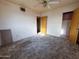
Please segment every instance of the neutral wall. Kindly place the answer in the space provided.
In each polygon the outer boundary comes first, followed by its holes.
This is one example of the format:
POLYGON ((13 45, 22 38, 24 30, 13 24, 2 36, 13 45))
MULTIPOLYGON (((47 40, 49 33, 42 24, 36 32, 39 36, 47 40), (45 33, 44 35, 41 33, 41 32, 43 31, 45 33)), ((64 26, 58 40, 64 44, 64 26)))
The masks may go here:
POLYGON ((18 6, 18 5, 3 1, 0 1, 0 29, 11 29, 12 33, 13 40, 16 41, 27 37, 32 36, 36 34, 36 22, 35 19, 36 21, 36 16, 37 14, 26 8, 26 12, 22 12, 19 7, 21 6, 18 6))
POLYGON ((61 35, 62 23, 62 16, 64 12, 67 12, 72 11, 77 8, 79 3, 75 3, 65 6, 55 9, 51 10, 48 12, 42 13, 41 16, 47 16, 48 17, 47 22, 47 33, 55 36, 60 36, 61 35))

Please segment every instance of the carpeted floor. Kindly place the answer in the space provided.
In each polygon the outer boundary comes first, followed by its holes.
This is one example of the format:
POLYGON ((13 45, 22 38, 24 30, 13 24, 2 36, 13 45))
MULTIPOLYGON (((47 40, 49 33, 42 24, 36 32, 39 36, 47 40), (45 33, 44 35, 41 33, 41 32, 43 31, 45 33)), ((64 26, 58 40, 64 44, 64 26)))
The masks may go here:
POLYGON ((70 44, 69 40, 67 39, 56 37, 50 35, 42 36, 37 35, 35 36, 31 36, 33 37, 26 38, 23 40, 16 44, 14 44, 10 46, 2 47, 4 48, 0 49, 0 57, 3 56, 2 59, 79 59, 79 46, 77 45, 73 46, 75 45, 70 44))
POLYGON ((69 39, 66 39, 55 37, 49 35, 45 36, 40 36, 36 35, 38 36, 34 36, 26 39, 32 40, 30 41, 33 42, 28 45, 21 48, 21 52, 19 51, 20 52, 15 54, 15 55, 19 54, 18 55, 15 59, 79 59, 79 47, 75 45, 75 46, 71 44, 70 43, 68 40, 69 39))

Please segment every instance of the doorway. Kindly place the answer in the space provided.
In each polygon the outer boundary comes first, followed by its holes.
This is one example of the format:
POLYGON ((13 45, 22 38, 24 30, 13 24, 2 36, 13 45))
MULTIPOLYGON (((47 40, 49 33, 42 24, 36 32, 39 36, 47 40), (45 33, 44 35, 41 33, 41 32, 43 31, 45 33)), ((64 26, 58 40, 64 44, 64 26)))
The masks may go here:
POLYGON ((69 11, 71 12, 67 12, 63 13, 63 16, 62 27, 63 32, 61 36, 65 38, 68 38, 69 36, 70 26, 72 18, 73 12, 74 11, 69 11))
POLYGON ((44 17, 37 17, 37 33, 47 34, 47 16, 42 16, 44 17))
POLYGON ((78 31, 77 40, 76 42, 79 46, 79 28, 78 31))
POLYGON ((41 19, 41 17, 37 17, 37 33, 41 32, 40 31, 41 19))

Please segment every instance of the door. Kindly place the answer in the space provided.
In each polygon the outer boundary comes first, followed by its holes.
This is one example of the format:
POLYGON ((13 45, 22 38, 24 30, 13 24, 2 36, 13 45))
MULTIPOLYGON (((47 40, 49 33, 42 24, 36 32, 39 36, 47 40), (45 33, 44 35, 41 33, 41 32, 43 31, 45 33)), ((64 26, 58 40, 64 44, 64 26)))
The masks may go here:
POLYGON ((47 16, 43 16, 42 18, 41 16, 41 33, 47 34, 47 16))
POLYGON ((70 40, 72 43, 76 43, 78 34, 78 30, 79 18, 79 8, 74 11, 71 23, 70 34, 70 40))
POLYGON ((72 19, 73 11, 69 11, 71 12, 67 12, 63 13, 63 19, 62 24, 62 28, 64 32, 61 36, 65 38, 68 38, 69 36, 70 24, 72 19))

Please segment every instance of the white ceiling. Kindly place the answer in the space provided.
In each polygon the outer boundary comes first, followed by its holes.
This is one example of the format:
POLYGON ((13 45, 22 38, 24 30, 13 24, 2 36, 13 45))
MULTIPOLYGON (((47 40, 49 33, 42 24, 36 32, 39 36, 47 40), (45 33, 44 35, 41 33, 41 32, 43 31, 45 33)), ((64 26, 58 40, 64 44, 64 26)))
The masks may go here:
POLYGON ((58 4, 53 4, 49 5, 51 6, 51 8, 47 8, 46 6, 46 8, 42 7, 41 3, 40 5, 40 0, 6 0, 12 3, 18 4, 24 7, 30 8, 32 10, 37 12, 41 12, 46 11, 51 9, 61 7, 59 6, 67 5, 72 3, 79 2, 79 0, 58 0, 61 2, 58 4))

